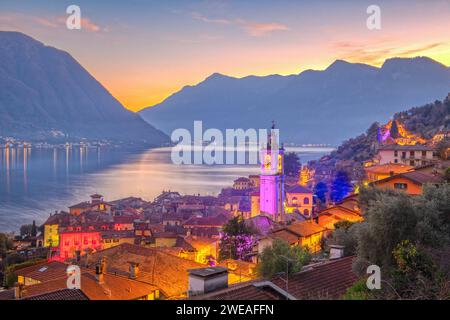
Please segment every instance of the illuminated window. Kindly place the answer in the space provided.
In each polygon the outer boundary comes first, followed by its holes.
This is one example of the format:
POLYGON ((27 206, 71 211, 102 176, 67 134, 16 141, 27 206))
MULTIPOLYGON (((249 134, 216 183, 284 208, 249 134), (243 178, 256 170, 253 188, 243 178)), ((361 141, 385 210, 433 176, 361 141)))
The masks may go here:
POLYGON ((407 188, 407 184, 405 183, 394 183, 394 187, 395 189, 406 190, 407 188))
POLYGON ((292 203, 295 204, 299 203, 298 202, 298 199, 295 197, 292 198, 292 203))
POLYGON ((267 154, 265 157, 264 163, 264 167, 266 170, 270 170, 271 166, 271 155, 267 154))

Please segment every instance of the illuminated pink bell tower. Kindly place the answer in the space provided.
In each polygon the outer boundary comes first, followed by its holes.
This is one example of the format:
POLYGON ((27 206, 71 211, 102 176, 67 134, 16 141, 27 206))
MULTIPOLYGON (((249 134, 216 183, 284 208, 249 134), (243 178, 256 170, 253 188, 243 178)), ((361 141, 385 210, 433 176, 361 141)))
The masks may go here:
POLYGON ((279 222, 284 220, 284 147, 279 148, 277 130, 275 130, 275 125, 273 124, 267 140, 267 146, 262 148, 260 156, 261 163, 260 186, 260 212, 269 216, 275 221, 279 222))

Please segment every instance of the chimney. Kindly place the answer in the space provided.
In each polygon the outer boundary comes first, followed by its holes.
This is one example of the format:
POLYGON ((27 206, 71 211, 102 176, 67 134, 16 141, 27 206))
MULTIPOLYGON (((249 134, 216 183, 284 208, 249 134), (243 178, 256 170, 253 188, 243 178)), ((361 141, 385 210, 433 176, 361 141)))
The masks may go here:
POLYGON ((21 283, 15 283, 14 290, 14 298, 17 299, 21 299, 23 297, 23 293, 24 289, 23 290, 24 285, 21 283))
POLYGON ((139 273, 139 263, 131 262, 129 262, 129 275, 130 279, 136 279, 138 277, 139 273))
POLYGON ((189 274, 189 283, 188 296, 200 295, 224 289, 228 287, 228 269, 223 267, 210 267, 204 268, 192 269, 188 270, 189 274))
POLYGON ((96 278, 98 283, 100 284, 104 284, 104 276, 106 272, 106 257, 102 257, 100 263, 96 265, 96 278))
POLYGON ((330 245, 330 251, 329 258, 330 260, 337 259, 344 257, 344 246, 340 245, 330 245))

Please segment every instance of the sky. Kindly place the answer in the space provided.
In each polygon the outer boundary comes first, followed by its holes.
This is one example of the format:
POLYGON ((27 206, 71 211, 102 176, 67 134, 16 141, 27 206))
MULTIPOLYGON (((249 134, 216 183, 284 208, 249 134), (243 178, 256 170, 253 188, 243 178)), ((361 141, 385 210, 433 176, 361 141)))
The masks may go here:
POLYGON ((172 0, 168 1, 134 0, 121 1, 105 0, 0 0, 0 31, 20 31, 46 44, 67 51, 100 82, 127 108, 134 111, 157 104, 186 85, 195 85, 216 72, 236 77, 276 74, 286 75, 297 74, 306 69, 324 69, 337 59, 381 66, 385 59, 395 57, 429 56, 449 67, 450 63, 450 0, 388 0, 307 1, 293 0, 196 0, 172 0), (81 10, 81 30, 69 30, 66 26, 68 5, 78 5, 81 10), (374 4, 380 8, 381 30, 369 30, 366 24, 368 17, 367 8, 374 4))

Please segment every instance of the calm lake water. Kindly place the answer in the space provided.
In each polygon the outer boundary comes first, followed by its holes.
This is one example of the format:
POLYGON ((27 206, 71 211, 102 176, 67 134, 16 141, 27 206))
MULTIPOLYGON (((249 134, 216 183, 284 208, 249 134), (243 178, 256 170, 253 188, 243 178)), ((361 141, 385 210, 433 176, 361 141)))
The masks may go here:
MULTIPOLYGON (((19 147, 15 148, 0 149, 0 232, 18 230, 20 225, 30 223, 34 220, 41 224, 54 210, 67 210, 68 206, 88 199, 90 194, 97 193, 103 194, 106 200, 110 201, 130 196, 142 197, 147 200, 152 200, 164 190, 178 191, 183 194, 217 195, 223 187, 231 186, 234 178, 259 173, 259 166, 243 165, 217 165, 213 166, 201 165, 174 165, 171 160, 171 148, 164 148, 141 151, 134 151, 115 148, 27 148, 19 147)), ((302 148, 287 148, 287 152, 293 151, 298 153, 303 163, 320 157, 332 150, 328 148, 302 148)))

